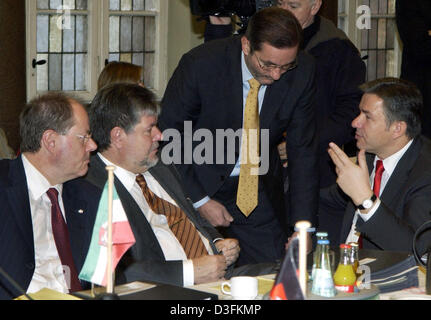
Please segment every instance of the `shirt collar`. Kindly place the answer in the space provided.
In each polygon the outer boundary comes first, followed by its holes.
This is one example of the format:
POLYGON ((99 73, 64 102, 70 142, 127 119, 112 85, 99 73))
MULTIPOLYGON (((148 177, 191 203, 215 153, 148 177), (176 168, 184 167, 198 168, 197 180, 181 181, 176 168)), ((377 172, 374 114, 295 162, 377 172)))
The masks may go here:
POLYGON ((59 184, 52 186, 42 173, 34 167, 32 163, 28 160, 24 154, 21 155, 26 176, 27 184, 29 192, 29 195, 32 199, 37 200, 51 188, 56 188, 60 196, 62 194, 62 190, 63 184, 59 184))
MULTIPOLYGON (((115 176, 119 179, 128 192, 130 192, 134 186, 136 179, 137 174, 136 174, 125 169, 119 166, 114 164, 106 158, 100 153, 98 153, 98 155, 103 162, 107 165, 114 166, 114 172, 115 176)), ((141 174, 145 177, 147 177, 151 176, 149 172, 145 170, 145 172, 141 174)))
POLYGON ((244 84, 247 83, 248 85, 248 81, 253 78, 253 76, 250 72, 245 62, 245 57, 244 52, 241 51, 241 62, 242 76, 242 80, 244 84))
MULTIPOLYGON (((412 139, 401 149, 397 152, 383 160, 382 159, 385 172, 390 176, 395 169, 396 166, 399 161, 408 149, 414 140, 412 139)), ((373 163, 375 168, 377 160, 382 160, 377 156, 375 156, 374 163, 373 163)))

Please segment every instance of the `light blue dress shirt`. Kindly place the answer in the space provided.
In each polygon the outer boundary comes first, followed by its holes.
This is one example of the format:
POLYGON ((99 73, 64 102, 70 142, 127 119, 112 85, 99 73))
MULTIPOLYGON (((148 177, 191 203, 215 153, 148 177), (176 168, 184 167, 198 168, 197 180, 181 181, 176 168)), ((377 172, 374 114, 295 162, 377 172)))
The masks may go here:
MULTIPOLYGON (((245 62, 245 57, 243 52, 241 52, 241 69, 242 73, 243 95, 243 116, 244 114, 245 106, 248 93, 250 89, 249 80, 253 78, 253 76, 250 72, 245 62)), ((267 86, 262 84, 259 89, 258 98, 259 113, 260 113, 263 101, 267 86)), ((234 168, 229 176, 239 176, 240 171, 240 167, 241 151, 240 152, 239 156, 234 168)), ((211 199, 207 196, 194 204, 194 208, 198 208, 210 200, 211 199)), ((240 149, 241 150, 241 146, 240 149)))

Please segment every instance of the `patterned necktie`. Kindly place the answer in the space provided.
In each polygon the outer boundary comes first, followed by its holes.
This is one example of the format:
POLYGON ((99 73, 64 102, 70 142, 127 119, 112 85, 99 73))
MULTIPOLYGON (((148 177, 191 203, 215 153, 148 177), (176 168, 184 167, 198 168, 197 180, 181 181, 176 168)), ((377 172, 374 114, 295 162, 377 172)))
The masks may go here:
POLYGON ((373 187, 373 191, 376 197, 379 197, 380 193, 381 180, 384 169, 385 171, 382 160, 377 160, 373 187))
POLYGON ((187 216, 180 208, 161 198, 154 194, 148 187, 144 177, 141 174, 136 176, 136 180, 141 189, 146 200, 153 212, 157 214, 162 214, 166 216, 170 228, 182 246, 186 254, 188 259, 198 258, 208 254, 207 250, 198 232, 187 216))
POLYGON ((259 121, 258 98, 260 83, 254 79, 249 79, 250 89, 246 101, 244 116, 242 136, 241 155, 241 162, 237 196, 236 204, 244 215, 248 217, 258 204, 258 186, 259 146, 259 121))
POLYGON ((58 192, 55 188, 51 188, 46 192, 51 202, 51 217, 52 229, 57 251, 61 261, 63 268, 66 267, 64 270, 64 275, 71 292, 82 290, 81 285, 78 278, 78 274, 73 260, 71 247, 69 237, 69 233, 58 202, 58 192))

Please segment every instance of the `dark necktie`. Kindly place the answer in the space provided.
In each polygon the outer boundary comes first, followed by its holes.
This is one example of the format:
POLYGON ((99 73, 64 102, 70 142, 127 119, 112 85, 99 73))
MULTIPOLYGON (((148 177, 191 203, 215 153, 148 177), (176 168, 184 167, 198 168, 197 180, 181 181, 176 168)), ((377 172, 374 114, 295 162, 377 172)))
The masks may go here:
POLYGON ((70 242, 68 229, 62 214, 60 208, 58 201, 58 192, 55 188, 51 188, 46 192, 52 204, 51 209, 51 217, 52 229, 56 246, 63 268, 66 267, 63 272, 67 283, 70 288, 70 292, 82 290, 78 277, 78 274, 73 260, 70 242))
POLYGON ((154 194, 147 186, 145 179, 142 175, 137 175, 136 180, 141 189, 148 204, 155 214, 162 214, 166 216, 170 228, 182 246, 186 254, 188 259, 194 259, 208 254, 204 244, 198 232, 187 216, 180 208, 161 198, 154 194))

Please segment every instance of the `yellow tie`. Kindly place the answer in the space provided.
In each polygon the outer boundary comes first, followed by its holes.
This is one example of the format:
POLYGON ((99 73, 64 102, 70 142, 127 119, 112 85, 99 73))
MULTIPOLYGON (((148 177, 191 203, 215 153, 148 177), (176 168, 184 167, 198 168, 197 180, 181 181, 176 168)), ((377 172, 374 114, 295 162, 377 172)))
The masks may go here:
POLYGON ((239 180, 237 195, 237 205, 243 214, 247 217, 254 210, 258 202, 258 187, 259 145, 259 122, 258 99, 258 95, 260 84, 256 79, 249 79, 250 89, 246 101, 244 116, 242 136, 241 155, 241 162, 239 180))

